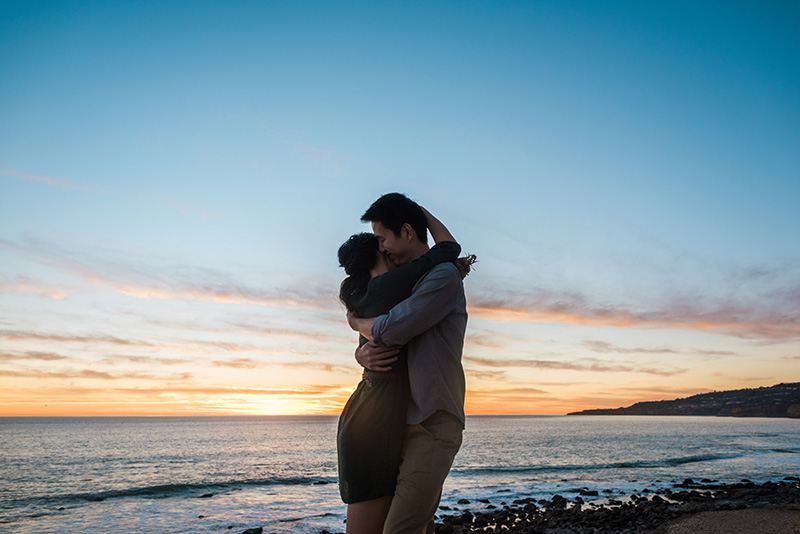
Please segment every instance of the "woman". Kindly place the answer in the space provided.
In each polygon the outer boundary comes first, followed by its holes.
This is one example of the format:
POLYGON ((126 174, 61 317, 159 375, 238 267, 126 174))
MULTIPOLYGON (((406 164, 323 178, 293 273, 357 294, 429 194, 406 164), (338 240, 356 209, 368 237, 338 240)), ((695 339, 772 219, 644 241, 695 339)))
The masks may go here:
MULTIPOLYGON (((337 441, 340 491, 343 501, 348 504, 346 528, 347 534, 380 534, 394 493, 404 436, 409 392, 405 347, 401 349, 390 371, 376 372, 365 369, 360 383, 348 401, 340 417, 337 441)), ((341 283, 340 298, 348 310, 361 317, 375 317, 389 312, 392 307, 409 297, 416 282, 433 266, 457 260, 461 248, 444 225, 423 208, 431 235, 436 244, 422 256, 403 266, 394 267, 380 250, 375 235, 364 233, 354 235, 339 248, 339 262, 349 276, 341 283)), ((367 340, 360 337, 360 345, 367 340)))

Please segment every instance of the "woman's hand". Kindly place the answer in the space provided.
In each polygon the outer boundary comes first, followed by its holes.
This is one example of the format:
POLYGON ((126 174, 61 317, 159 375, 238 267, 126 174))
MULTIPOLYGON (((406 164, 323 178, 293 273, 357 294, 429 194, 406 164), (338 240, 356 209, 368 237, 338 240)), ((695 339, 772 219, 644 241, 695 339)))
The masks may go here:
POLYGON ((456 242, 456 240, 446 227, 424 207, 420 206, 426 217, 428 228, 435 243, 446 241, 456 242))
POLYGON ((360 318, 351 311, 348 311, 347 316, 348 324, 353 330, 358 332, 368 340, 372 341, 372 335, 371 331, 375 318, 360 318))

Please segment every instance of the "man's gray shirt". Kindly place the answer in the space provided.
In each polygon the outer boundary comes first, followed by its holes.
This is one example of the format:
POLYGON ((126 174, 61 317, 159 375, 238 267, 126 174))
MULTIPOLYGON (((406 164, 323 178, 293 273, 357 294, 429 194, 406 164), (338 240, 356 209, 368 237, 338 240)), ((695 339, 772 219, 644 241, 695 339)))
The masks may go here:
POLYGON ((416 283, 410 297, 391 309, 389 313, 376 318, 371 331, 375 343, 385 346, 398 346, 407 345, 409 378, 411 395, 407 417, 407 424, 419 424, 439 410, 444 410, 452 414, 464 423, 465 378, 461 361, 467 320, 466 303, 462 280, 458 269, 450 262, 434 267, 416 283))

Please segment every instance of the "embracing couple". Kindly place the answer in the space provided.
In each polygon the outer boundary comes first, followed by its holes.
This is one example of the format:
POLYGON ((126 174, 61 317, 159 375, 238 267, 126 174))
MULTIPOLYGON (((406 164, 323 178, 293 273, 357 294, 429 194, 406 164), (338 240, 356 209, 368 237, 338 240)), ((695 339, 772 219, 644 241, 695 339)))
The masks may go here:
POLYGON ((347 308, 349 325, 361 335, 355 359, 364 367, 363 378, 341 413, 337 439, 340 493, 347 506, 346 534, 424 534, 433 532, 434 516, 440 500, 443 483, 461 444, 464 421, 465 380, 461 360, 467 318, 463 279, 475 257, 459 258, 461 248, 445 226, 426 210, 401 193, 389 193, 374 202, 360 220, 371 223, 373 232, 353 235, 338 249, 339 262, 348 276, 341 284, 340 298, 347 308), (435 243, 431 248, 427 243, 427 231, 435 243))

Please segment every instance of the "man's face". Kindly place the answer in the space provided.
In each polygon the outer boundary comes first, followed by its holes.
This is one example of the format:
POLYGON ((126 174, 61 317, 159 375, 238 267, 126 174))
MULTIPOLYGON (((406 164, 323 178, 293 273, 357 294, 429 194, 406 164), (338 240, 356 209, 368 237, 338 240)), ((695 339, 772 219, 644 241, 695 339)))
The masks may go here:
POLYGON ((410 261, 411 252, 408 238, 404 238, 403 230, 398 238, 391 230, 385 227, 382 223, 373 221, 371 224, 374 235, 378 238, 380 251, 386 254, 389 260, 395 265, 404 265, 410 261))

